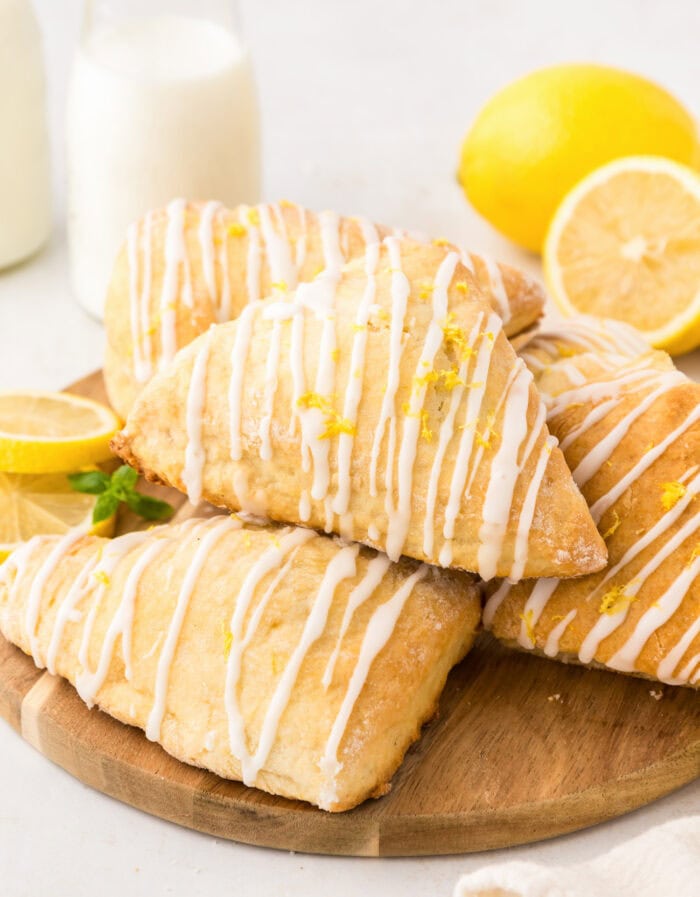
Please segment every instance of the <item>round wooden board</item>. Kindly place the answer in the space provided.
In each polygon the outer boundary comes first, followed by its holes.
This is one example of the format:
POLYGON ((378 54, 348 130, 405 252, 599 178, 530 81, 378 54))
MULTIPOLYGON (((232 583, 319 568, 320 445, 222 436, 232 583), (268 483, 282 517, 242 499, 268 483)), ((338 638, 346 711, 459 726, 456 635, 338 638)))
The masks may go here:
MULTIPOLYGON (((508 846, 552 837, 612 818, 656 799, 700 776, 700 703, 697 692, 558 663, 506 650, 484 635, 463 663, 452 672, 441 700, 439 718, 428 726, 396 775, 390 795, 343 814, 328 814, 301 803, 277 798, 176 761, 137 730, 120 724, 98 710, 88 711, 69 684, 35 668, 32 660, 0 638, 0 714, 38 750, 88 785, 154 815, 218 837, 280 849, 340 855, 403 856, 468 852, 508 846)), ((103 399, 101 376, 95 374, 71 390, 103 399)), ((134 519, 123 519, 121 529, 134 528, 134 519)), ((183 506, 180 519, 190 512, 183 506)))

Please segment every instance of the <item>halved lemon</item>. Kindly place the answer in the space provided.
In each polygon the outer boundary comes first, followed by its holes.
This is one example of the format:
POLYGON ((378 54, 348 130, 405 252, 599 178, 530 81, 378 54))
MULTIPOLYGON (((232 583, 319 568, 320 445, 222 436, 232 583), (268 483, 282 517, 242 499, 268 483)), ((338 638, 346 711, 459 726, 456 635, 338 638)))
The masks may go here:
POLYGON ((581 181, 563 200, 552 220, 545 243, 544 256, 545 274, 553 299, 563 314, 583 313, 620 319, 636 327, 652 345, 678 355, 700 346, 700 176, 688 167, 657 157, 626 157, 601 167, 581 181))
POLYGON ((120 425, 119 419, 109 408, 95 401, 67 393, 54 393, 27 391, 0 392, 0 470, 12 473, 51 473, 75 470, 107 460, 111 455, 108 443, 120 425))
POLYGON ((115 520, 114 516, 94 526, 90 523, 97 496, 74 492, 65 474, 53 474, 41 475, 0 473, 0 564, 18 544, 36 535, 51 534, 62 534, 76 526, 82 526, 98 535, 109 536, 113 533, 115 520))

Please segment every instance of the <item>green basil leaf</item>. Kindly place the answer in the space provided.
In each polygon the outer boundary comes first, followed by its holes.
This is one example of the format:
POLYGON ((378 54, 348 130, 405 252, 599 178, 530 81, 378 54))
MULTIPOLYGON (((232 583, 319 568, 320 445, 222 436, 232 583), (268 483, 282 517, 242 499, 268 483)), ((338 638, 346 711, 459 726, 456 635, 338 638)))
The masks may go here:
POLYGON ((175 509, 167 502, 148 496, 138 492, 132 491, 126 497, 126 502, 130 509, 145 519, 150 520, 164 520, 169 518, 173 514, 175 509))
POLYGON ((68 480, 72 488, 78 492, 98 495, 105 492, 108 488, 110 484, 110 476, 99 470, 93 470, 68 475, 68 480))
POLYGON ((138 475, 137 471, 127 465, 122 465, 112 474, 111 481, 111 489, 121 500, 125 500, 128 493, 132 491, 138 479, 138 475))
POLYGON ((120 503, 118 497, 110 491, 106 491, 101 494, 97 500, 93 512, 92 519, 93 525, 107 519, 115 513, 120 503))

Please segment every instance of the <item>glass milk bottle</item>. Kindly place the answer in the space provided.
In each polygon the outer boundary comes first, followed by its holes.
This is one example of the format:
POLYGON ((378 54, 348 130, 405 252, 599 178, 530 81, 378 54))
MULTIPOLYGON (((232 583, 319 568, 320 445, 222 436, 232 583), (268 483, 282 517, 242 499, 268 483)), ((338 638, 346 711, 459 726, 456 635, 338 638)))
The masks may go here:
POLYGON ((0 268, 11 265, 34 253, 48 238, 51 220, 49 150, 46 120, 45 83, 40 32, 29 0, 0 0, 0 268))
POLYGON ((113 262, 129 224, 150 209, 160 207, 179 196, 194 200, 219 200, 228 206, 258 201, 260 185, 258 112, 252 66, 241 37, 235 3, 227 0, 86 0, 83 34, 74 65, 67 112, 68 169, 68 224, 73 287, 78 300, 90 312, 100 318, 113 262))

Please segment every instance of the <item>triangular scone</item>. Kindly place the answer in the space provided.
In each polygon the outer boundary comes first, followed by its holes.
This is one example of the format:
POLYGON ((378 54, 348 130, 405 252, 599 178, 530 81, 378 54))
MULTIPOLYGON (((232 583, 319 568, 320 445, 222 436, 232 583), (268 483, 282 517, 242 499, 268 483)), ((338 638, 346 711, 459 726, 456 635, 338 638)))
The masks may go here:
POLYGON ((552 363, 538 376, 547 398, 549 421, 609 549, 609 565, 604 571, 573 581, 544 579, 534 584, 494 585, 485 610, 485 624, 502 641, 564 660, 598 665, 675 684, 700 685, 700 479, 700 386, 675 369, 665 353, 651 352, 634 359, 603 353, 597 374, 580 382, 578 375, 593 364, 591 352, 552 363))
POLYGON ((605 565, 605 549, 555 441, 547 433, 544 410, 526 366, 514 355, 498 317, 483 299, 455 253, 446 256, 438 247, 418 247, 387 237, 368 271, 364 263, 348 266, 337 285, 321 279, 282 302, 267 301, 248 306, 237 321, 215 326, 187 348, 143 390, 113 446, 120 456, 153 478, 225 507, 336 532, 381 549, 394 559, 402 555, 477 572, 484 578, 580 575, 605 565))
POLYGON ((467 653, 479 625, 480 598, 473 578, 404 560, 393 565, 386 556, 296 527, 247 527, 227 515, 123 536, 111 541, 77 533, 33 538, 0 566, 0 631, 38 663, 74 683, 83 700, 140 729, 178 759, 275 794, 305 800, 331 811, 347 810, 369 797, 384 794, 410 743, 419 737, 421 725, 434 715, 449 669, 467 653))
MULTIPOLYGON (((196 204, 175 199, 167 208, 152 212, 131 226, 114 268, 108 292, 105 314, 107 340, 105 378, 110 400, 117 411, 125 417, 138 391, 178 350, 214 323, 235 319, 247 303, 295 288, 298 282, 313 280, 321 270, 334 277, 345 262, 372 254, 385 236, 393 234, 406 238, 405 232, 374 225, 365 219, 342 217, 333 212, 314 213, 290 202, 229 210, 216 203, 196 204)), ((532 278, 509 266, 498 264, 463 251, 460 255, 503 320, 508 335, 516 333, 540 317, 545 299, 541 288, 532 278)), ((444 241, 438 241, 446 254, 452 248, 444 241)))

